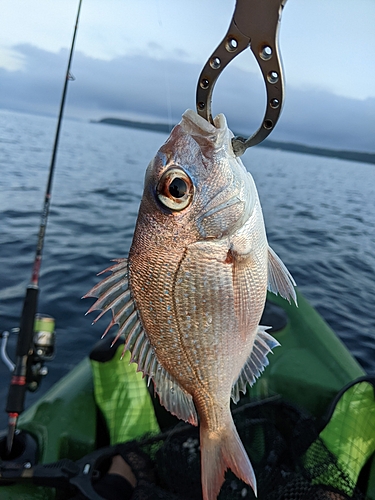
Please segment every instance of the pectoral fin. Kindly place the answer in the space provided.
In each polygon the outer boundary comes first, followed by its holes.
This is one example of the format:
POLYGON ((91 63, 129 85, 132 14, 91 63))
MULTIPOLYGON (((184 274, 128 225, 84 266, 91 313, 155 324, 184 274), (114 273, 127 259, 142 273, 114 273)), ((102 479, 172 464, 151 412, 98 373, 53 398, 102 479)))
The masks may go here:
POLYGON ((268 246, 268 290, 275 294, 279 294, 291 303, 291 298, 297 306, 297 300, 295 290, 294 288, 296 284, 293 278, 284 264, 275 252, 268 246))

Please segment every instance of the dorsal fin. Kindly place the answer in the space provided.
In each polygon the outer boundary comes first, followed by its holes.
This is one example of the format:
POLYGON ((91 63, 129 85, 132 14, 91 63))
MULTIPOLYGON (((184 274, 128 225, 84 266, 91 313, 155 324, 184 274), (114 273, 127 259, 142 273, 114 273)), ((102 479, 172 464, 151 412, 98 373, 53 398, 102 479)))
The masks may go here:
POLYGON ((266 332, 266 330, 271 327, 260 326, 259 324, 252 351, 243 368, 237 380, 232 388, 231 396, 233 401, 237 403, 240 397, 239 391, 242 391, 245 395, 247 383, 251 386, 255 383, 256 379, 260 376, 264 369, 269 363, 267 356, 272 350, 274 348, 280 345, 276 339, 266 332))
POLYGON ((178 383, 159 363, 153 348, 143 327, 130 289, 128 277, 128 264, 127 259, 115 259, 116 264, 104 270, 101 274, 108 271, 112 273, 92 288, 83 298, 94 297, 98 300, 92 305, 86 314, 96 310, 101 310, 94 323, 108 311, 112 310, 112 319, 103 336, 116 324, 120 326, 113 344, 123 334, 125 338, 123 354, 126 350, 131 352, 131 362, 138 363, 138 370, 153 380, 156 392, 159 396, 161 404, 169 411, 177 417, 194 425, 198 425, 197 415, 192 397, 178 383))
POLYGON ((155 390, 159 396, 160 402, 166 409, 179 418, 196 426, 198 425, 198 419, 192 396, 184 390, 172 376, 158 363, 156 374, 152 376, 154 384, 155 390))

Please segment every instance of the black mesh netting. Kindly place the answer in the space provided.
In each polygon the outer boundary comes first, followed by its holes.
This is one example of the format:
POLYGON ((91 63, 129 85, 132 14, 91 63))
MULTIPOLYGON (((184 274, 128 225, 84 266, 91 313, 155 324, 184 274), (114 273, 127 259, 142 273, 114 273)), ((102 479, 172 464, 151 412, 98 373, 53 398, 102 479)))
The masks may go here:
MULTIPOLYGON (((361 499, 366 498, 339 467, 335 458, 327 449, 319 438, 314 419, 303 414, 295 408, 278 399, 261 403, 244 405, 233 412, 235 424, 255 470, 258 488, 258 499, 277 500, 315 500, 322 499, 337 500, 350 498, 361 499)), ((170 431, 155 437, 121 445, 121 453, 132 468, 139 483, 131 499, 138 500, 197 500, 201 498, 199 432, 197 428, 184 424, 180 424, 170 431)), ((228 471, 218 500, 255 499, 251 488, 228 471)))

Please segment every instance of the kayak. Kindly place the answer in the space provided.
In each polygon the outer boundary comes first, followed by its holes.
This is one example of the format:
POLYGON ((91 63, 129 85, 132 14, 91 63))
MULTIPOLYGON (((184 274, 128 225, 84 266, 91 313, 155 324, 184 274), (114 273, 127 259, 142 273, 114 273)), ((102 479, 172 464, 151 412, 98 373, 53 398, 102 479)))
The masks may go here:
MULTIPOLYGON (((258 380, 247 392, 246 399, 251 402, 267 400, 277 396, 287 403, 294 405, 316 419, 322 419, 336 395, 343 387, 366 374, 334 332, 297 289, 298 307, 273 294, 268 295, 265 311, 261 323, 273 327, 270 331, 280 344, 269 357, 269 364, 258 380)), ((36 441, 36 461, 40 464, 48 464, 63 459, 77 460, 102 446, 108 445, 103 438, 98 417, 98 408, 95 400, 93 374, 90 361, 87 357, 20 416, 18 428, 36 441)), ((56 489, 30 484, 15 484, 0 485, 0 498, 4 500, 25 499, 56 499, 56 489)), ((366 463, 367 475, 366 498, 375 499, 375 461, 373 457, 366 463)))

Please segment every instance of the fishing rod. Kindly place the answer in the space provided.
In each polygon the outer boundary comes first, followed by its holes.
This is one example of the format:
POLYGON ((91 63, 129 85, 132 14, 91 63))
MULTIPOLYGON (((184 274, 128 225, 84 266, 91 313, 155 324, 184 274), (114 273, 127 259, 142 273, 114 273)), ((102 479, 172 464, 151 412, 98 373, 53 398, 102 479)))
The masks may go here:
POLYGON ((36 250, 32 271, 30 283, 27 287, 20 321, 20 325, 16 350, 16 361, 9 388, 6 410, 9 417, 8 421, 7 450, 9 454, 12 449, 15 432, 19 415, 24 411, 24 401, 30 373, 30 357, 33 353, 33 343, 34 325, 37 308, 39 289, 39 278, 44 240, 51 199, 51 193, 61 126, 68 84, 71 79, 70 69, 74 48, 80 13, 82 0, 79 0, 79 4, 69 58, 62 95, 55 137, 43 207, 42 211, 36 250))

